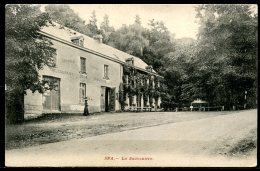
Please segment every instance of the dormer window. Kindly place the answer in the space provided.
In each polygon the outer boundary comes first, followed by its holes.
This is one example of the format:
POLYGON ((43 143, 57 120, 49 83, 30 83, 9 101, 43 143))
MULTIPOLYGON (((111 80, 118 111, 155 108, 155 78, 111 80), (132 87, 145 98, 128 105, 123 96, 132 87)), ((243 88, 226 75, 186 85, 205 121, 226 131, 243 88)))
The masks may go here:
POLYGON ((84 40, 83 36, 78 36, 76 37, 72 37, 71 39, 72 43, 77 44, 75 45, 82 46, 83 48, 84 44, 84 40))
POLYGON ((153 68, 150 64, 149 66, 146 66, 145 69, 150 72, 152 72, 153 68))
POLYGON ((134 65, 134 59, 132 58, 128 58, 127 60, 126 58, 126 63, 132 66, 134 65))

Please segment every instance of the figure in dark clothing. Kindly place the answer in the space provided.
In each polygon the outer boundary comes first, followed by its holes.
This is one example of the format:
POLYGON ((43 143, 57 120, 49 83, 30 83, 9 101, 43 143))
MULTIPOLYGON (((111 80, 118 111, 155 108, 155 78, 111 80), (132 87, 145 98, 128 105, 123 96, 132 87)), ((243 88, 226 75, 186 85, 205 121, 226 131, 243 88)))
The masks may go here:
POLYGON ((85 104, 84 111, 83 115, 86 116, 90 115, 89 114, 88 107, 88 100, 86 96, 85 98, 85 104))

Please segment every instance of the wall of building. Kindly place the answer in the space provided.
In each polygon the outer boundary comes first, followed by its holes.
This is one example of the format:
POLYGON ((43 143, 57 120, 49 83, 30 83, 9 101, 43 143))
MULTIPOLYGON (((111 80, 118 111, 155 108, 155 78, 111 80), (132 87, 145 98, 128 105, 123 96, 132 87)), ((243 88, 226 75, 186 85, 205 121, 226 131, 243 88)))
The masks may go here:
MULTIPOLYGON (((122 82, 122 68, 121 64, 111 61, 76 48, 57 41, 53 40, 54 48, 58 49, 57 50, 57 64, 55 68, 46 67, 38 73, 42 76, 52 76, 60 79, 60 97, 61 111, 59 112, 66 113, 82 113, 84 109, 84 103, 80 103, 79 95, 80 83, 86 83, 86 95, 89 99, 88 103, 89 105, 89 113, 97 112, 101 112, 101 86, 116 88, 116 94, 118 93, 119 89, 120 82, 122 82), (80 74, 80 57, 86 58, 86 74, 80 74), (104 79, 104 65, 109 65, 109 79, 104 79)), ((37 93, 32 93, 28 90, 25 99, 25 118, 37 117, 43 113, 47 113, 51 111, 43 111, 42 103, 44 99, 42 94, 37 93)), ((115 106, 115 110, 120 110, 120 105, 118 99, 116 97, 115 106)), ((50 112, 54 113, 53 111, 50 112)))

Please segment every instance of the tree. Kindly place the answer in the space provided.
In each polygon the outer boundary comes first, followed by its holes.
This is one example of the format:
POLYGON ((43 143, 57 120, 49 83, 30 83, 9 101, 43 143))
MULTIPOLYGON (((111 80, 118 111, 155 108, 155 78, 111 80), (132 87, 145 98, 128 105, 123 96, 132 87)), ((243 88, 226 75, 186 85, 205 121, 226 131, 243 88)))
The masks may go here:
POLYGON ((228 104, 227 107, 232 108, 232 106, 242 106, 245 102, 244 97, 245 91, 249 92, 251 101, 255 101, 249 105, 252 107, 255 106, 256 92, 255 81, 256 83, 256 43, 257 21, 257 16, 253 14, 250 9, 250 5, 201 5, 196 8, 198 17, 200 20, 199 40, 198 41, 199 46, 198 55, 200 63, 200 68, 206 68, 197 73, 206 79, 200 83, 204 85, 203 89, 206 90, 206 98, 211 99, 211 104, 228 104))
POLYGON ((109 25, 109 17, 106 13, 103 20, 103 21, 100 26, 101 33, 103 37, 103 43, 108 44, 110 37, 111 33, 115 31, 115 29, 109 25))
POLYGON ((165 80, 167 80, 165 84, 169 87, 169 92, 168 90, 169 96, 170 94, 172 98, 171 100, 180 105, 190 103, 193 99, 194 93, 193 80, 188 78, 192 75, 193 75, 196 69, 196 59, 195 61, 196 53, 196 42, 194 39, 188 38, 184 38, 180 39, 176 39, 175 42, 174 46, 175 48, 174 52, 169 53, 165 56, 167 61, 164 65, 166 69, 165 74, 164 73, 165 80))
POLYGON ((40 93, 43 93, 45 81, 40 81, 38 71, 41 70, 46 65, 51 67, 54 66, 53 57, 51 56, 55 55, 55 50, 52 46, 52 44, 49 40, 39 33, 40 29, 50 23, 51 23, 50 16, 46 13, 41 13, 39 7, 35 5, 7 5, 5 8, 5 74, 5 84, 7 85, 6 96, 6 116, 9 122, 22 122, 24 113, 23 106, 23 99, 27 89, 31 89, 34 93, 37 89, 40 93))
MULTIPOLYGON (((134 24, 128 26, 124 25, 120 28, 111 34, 109 43, 108 44, 118 49, 128 53, 132 55, 138 56, 138 57, 142 58, 144 48, 148 46, 149 42, 144 36, 145 29, 140 25, 141 22, 136 23, 135 21, 134 24)), ((140 17, 139 20, 140 22, 140 17)))
POLYGON ((91 34, 90 36, 93 37, 97 35, 98 33, 99 35, 99 30, 97 26, 97 22, 95 10, 93 12, 92 10, 91 20, 90 18, 88 25, 87 23, 87 28, 90 30, 91 34))
POLYGON ((50 16, 52 20, 64 26, 72 29, 86 35, 91 36, 92 36, 92 32, 91 32, 90 28, 87 27, 84 20, 79 17, 68 5, 56 5, 50 4, 52 5, 47 5, 45 8, 45 10, 50 16))
POLYGON ((153 19, 151 20, 150 20, 148 24, 151 27, 147 31, 145 35, 145 38, 149 40, 149 45, 148 47, 144 49, 144 60, 151 64, 155 70, 159 72, 163 72, 164 69, 165 71, 165 67, 163 67, 164 63, 167 63, 165 56, 170 53, 174 51, 174 43, 172 42, 172 38, 167 28, 162 21, 156 21, 153 19))
POLYGON ((139 15, 137 15, 136 14, 134 23, 137 25, 141 25, 141 19, 139 15))

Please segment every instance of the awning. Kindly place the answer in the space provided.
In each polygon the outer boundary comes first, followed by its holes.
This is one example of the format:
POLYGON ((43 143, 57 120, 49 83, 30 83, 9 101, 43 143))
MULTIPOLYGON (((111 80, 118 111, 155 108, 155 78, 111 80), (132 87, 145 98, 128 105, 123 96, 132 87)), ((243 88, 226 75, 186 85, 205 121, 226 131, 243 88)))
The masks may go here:
POLYGON ((196 99, 198 100, 193 100, 195 101, 191 102, 191 106, 193 104, 207 104, 209 102, 205 101, 202 100, 198 99, 196 99))

